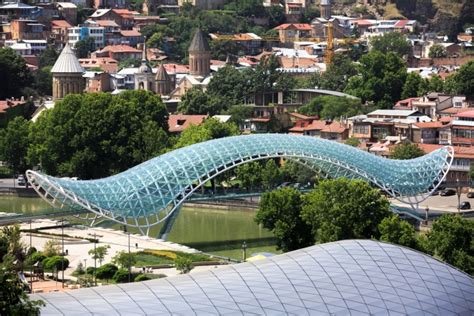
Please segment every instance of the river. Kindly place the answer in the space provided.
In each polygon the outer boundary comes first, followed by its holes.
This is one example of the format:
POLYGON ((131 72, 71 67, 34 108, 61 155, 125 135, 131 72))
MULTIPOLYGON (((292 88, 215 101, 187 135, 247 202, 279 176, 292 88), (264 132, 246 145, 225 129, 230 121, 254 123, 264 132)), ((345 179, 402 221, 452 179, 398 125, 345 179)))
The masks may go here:
MULTIPOLYGON (((210 253, 239 259, 243 256, 241 247, 244 241, 248 244, 247 255, 257 252, 270 252, 277 253, 274 239, 271 233, 254 222, 255 211, 238 211, 216 210, 205 208, 194 208, 184 207, 181 211, 169 236, 168 240, 189 246, 210 253)), ((52 210, 51 206, 39 198, 24 198, 5 196, 0 196, 0 212, 12 213, 37 214, 48 212, 52 210)), ((120 229, 120 225, 110 221, 103 221, 99 225, 105 227, 110 227, 116 229, 120 229)), ((156 235, 160 229, 160 225, 152 229, 152 235, 156 235)))

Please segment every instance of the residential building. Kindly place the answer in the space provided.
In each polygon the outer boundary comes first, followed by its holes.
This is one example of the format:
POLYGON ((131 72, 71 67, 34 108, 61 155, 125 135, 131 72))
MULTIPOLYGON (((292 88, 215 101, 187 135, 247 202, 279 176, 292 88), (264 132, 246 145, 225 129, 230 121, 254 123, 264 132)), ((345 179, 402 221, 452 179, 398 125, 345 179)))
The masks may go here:
POLYGON ((109 73, 103 72, 90 71, 86 71, 83 77, 86 79, 85 92, 89 93, 104 92, 108 92, 112 91, 111 79, 111 75, 109 73))
POLYGON ((72 27, 68 29, 68 42, 73 48, 77 42, 81 40, 85 40, 86 38, 90 37, 94 39, 95 46, 97 49, 105 46, 105 27, 84 25, 80 26, 72 27))
POLYGON ((186 3, 190 3, 194 6, 204 10, 213 10, 217 9, 222 8, 225 3, 225 0, 177 0, 178 2, 178 6, 181 7, 186 3))
POLYGON ((48 33, 44 24, 38 23, 36 20, 23 19, 19 20, 12 20, 10 23, 11 39, 16 40, 39 40, 48 38, 48 33))
POLYGON ((127 8, 130 3, 130 1, 126 0, 93 0, 93 4, 94 8, 98 9, 107 8, 111 8, 120 9, 127 8))
POLYGON ((77 15, 78 9, 77 7, 74 3, 70 2, 57 2, 56 5, 58 11, 61 18, 73 25, 76 25, 77 21, 77 15))
POLYGON ((263 41, 261 37, 253 33, 241 33, 230 35, 223 35, 215 33, 208 34, 212 40, 228 40, 232 41, 237 44, 242 51, 246 55, 256 55, 262 52, 263 45, 263 41))
POLYGON ((16 51, 19 55, 23 56, 27 56, 32 55, 39 56, 43 50, 47 48, 47 40, 6 40, 4 44, 7 47, 9 47, 16 51))
POLYGON ((108 45, 102 49, 93 53, 92 54, 92 58, 104 57, 108 57, 118 61, 122 61, 128 59, 140 59, 143 53, 139 49, 126 45, 108 45))
POLYGON ((52 21, 51 22, 51 32, 50 37, 54 40, 55 44, 61 47, 62 49, 62 45, 66 43, 68 39, 68 29, 72 27, 70 23, 65 20, 54 20, 52 21))
POLYGON ((127 9, 98 9, 89 18, 95 21, 100 20, 112 20, 116 22, 121 28, 121 29, 125 29, 129 30, 133 28, 134 24, 134 18, 140 14, 136 11, 131 11, 127 9))
POLYGON ((304 23, 286 23, 278 26, 273 29, 278 31, 279 35, 280 42, 285 43, 291 43, 297 41, 303 40, 307 38, 311 37, 312 28, 310 24, 304 23))
POLYGON ((121 30, 120 32, 121 40, 121 44, 123 44, 135 47, 139 44, 144 43, 144 38, 140 32, 136 30, 121 30))
POLYGON ((97 68, 100 68, 103 72, 111 74, 117 73, 118 69, 118 61, 112 58, 108 57, 97 57, 93 58, 89 58, 79 59, 79 61, 82 67, 86 70, 97 70, 97 68))
POLYGON ((35 20, 39 18, 42 14, 42 8, 37 6, 32 6, 22 2, 18 1, 19 2, 14 2, 3 4, 5 5, 0 5, 0 15, 16 17, 18 19, 35 20))

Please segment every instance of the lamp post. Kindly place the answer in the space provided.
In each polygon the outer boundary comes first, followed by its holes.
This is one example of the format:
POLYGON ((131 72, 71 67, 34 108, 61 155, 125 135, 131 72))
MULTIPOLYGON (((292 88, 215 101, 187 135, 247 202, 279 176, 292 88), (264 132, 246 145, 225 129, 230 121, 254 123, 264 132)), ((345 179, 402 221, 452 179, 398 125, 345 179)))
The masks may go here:
POLYGON ((425 219, 426 225, 428 225, 429 215, 429 208, 428 205, 425 209, 425 219))
POLYGON ((62 273, 62 288, 64 288, 64 255, 65 255, 64 250, 64 219, 63 217, 61 221, 62 235, 62 255, 61 265, 62 273))
POLYGON ((242 251, 243 261, 246 261, 246 255, 247 245, 245 241, 244 241, 242 245, 242 251))
POLYGON ((459 178, 457 176, 456 181, 456 191, 458 199, 457 210, 458 210, 458 214, 460 214, 460 201, 461 191, 462 187, 461 189, 459 178))
MULTIPOLYGON (((31 265, 30 268, 30 288, 32 294, 33 292, 33 265, 31 265)), ((30 220, 30 238, 30 252, 31 254, 32 242, 32 221, 30 220)))
POLYGON ((129 260, 128 269, 128 281, 130 284, 131 280, 131 262, 130 245, 130 232, 128 230, 126 225, 123 225, 123 228, 124 232, 128 234, 128 262, 129 260))

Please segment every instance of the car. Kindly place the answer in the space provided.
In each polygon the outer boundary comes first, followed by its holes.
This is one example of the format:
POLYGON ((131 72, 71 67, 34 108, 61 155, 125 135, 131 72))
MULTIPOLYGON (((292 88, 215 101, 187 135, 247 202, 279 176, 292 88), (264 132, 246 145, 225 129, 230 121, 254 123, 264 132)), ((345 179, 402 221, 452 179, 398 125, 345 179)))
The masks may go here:
POLYGON ((277 186, 277 189, 283 188, 288 186, 292 183, 288 182, 285 182, 281 183, 281 184, 277 186))
POLYGON ((464 210, 471 209, 471 207, 470 202, 466 201, 464 201, 460 203, 459 208, 460 209, 464 210))
POLYGON ((468 192, 467 195, 468 198, 474 198, 474 191, 470 191, 472 192, 468 192))
POLYGON ((26 185, 26 181, 23 175, 19 175, 17 179, 18 185, 20 186, 24 186, 26 185))
POLYGON ((456 191, 453 189, 443 189, 445 190, 441 191, 440 196, 452 196, 456 194, 456 191))

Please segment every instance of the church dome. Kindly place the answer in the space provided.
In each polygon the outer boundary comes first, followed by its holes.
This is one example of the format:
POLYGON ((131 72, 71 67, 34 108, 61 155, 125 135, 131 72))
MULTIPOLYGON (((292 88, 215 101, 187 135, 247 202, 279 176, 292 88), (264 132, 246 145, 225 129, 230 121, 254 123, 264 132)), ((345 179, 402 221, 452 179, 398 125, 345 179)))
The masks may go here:
POLYGON ((152 73, 152 69, 148 63, 147 60, 142 60, 142 62, 139 68, 138 69, 138 73, 143 73, 145 74, 152 73))

